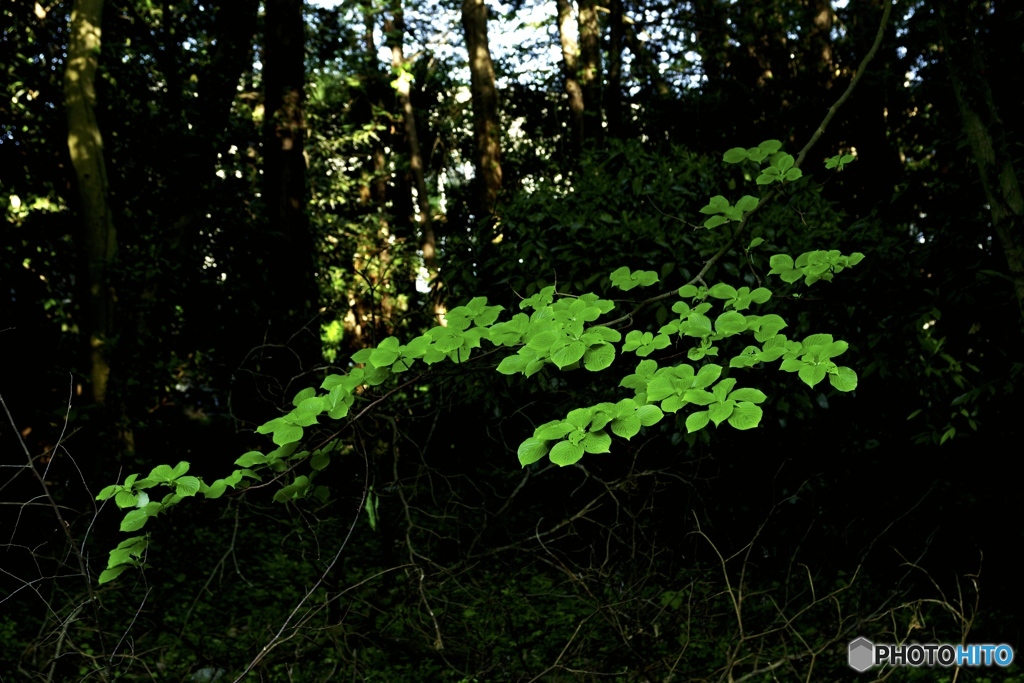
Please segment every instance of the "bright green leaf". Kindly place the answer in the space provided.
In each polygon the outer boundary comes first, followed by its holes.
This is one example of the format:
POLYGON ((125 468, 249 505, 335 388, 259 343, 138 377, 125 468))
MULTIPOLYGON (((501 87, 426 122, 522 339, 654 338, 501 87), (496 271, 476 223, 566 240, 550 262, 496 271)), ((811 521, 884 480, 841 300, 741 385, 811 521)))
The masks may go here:
POLYGON ((832 386, 838 390, 844 392, 854 391, 857 387, 858 379, 857 373, 849 367, 837 367, 838 374, 830 374, 829 379, 832 386))
POLYGON ((727 311, 719 316, 715 322, 715 328, 718 334, 725 336, 734 335, 746 331, 747 327, 747 322, 745 317, 741 314, 735 311, 727 311))
POLYGON ((753 403, 760 403, 766 400, 767 396, 759 390, 751 388, 740 388, 728 395, 731 400, 752 402, 753 403))
POLYGON ((708 418, 714 423, 716 427, 720 425, 723 420, 727 419, 732 413, 734 408, 733 404, 714 403, 709 405, 707 413, 708 418))
POLYGON ((272 439, 275 444, 279 446, 297 442, 303 437, 303 428, 299 426, 288 424, 281 424, 274 430, 272 439))
POLYGON ((226 481, 222 480, 217 480, 211 483, 207 491, 204 492, 205 497, 209 499, 215 499, 221 497, 226 490, 227 486, 226 481))
POLYGON ((809 365, 805 364, 799 369, 798 374, 801 380, 805 382, 809 387, 813 387, 824 379, 827 371, 824 365, 809 365))
POLYGON ((582 458, 584 451, 583 446, 577 444, 575 445, 567 441, 559 441, 551 450, 549 454, 550 460, 554 463, 561 466, 566 466, 574 464, 582 458))
POLYGON ((315 395, 316 391, 313 387, 309 387, 297 393, 292 402, 292 406, 299 406, 302 401, 315 395))
POLYGON ((120 526, 120 531, 125 532, 131 532, 139 530, 143 527, 150 516, 145 509, 136 509, 127 513, 120 526))
POLYGON ((535 463, 548 454, 548 444, 535 438, 529 438, 519 444, 518 454, 519 458, 519 463, 524 467, 535 463))
POLYGON ((582 359, 587 350, 586 345, 580 341, 572 341, 561 349, 551 354, 551 359, 560 369, 570 365, 582 359))
POLYGON ((688 433, 692 433, 704 428, 710 421, 709 416, 707 411, 699 411, 688 416, 685 423, 688 433))
POLYGON ((583 439, 580 444, 586 453, 597 454, 610 452, 611 441, 611 437, 603 431, 594 431, 588 433, 583 439))
POLYGON ((198 491, 200 487, 200 481, 197 477, 191 476, 179 477, 175 482, 175 491, 177 495, 184 497, 194 496, 198 491))
POLYGON ((664 416, 662 410, 652 404, 638 407, 636 414, 643 426, 652 426, 660 421, 664 416))
POLYGON ((523 371, 530 361, 522 355, 513 355, 505 358, 501 361, 497 367, 497 371, 502 374, 509 375, 515 374, 523 371))
POLYGON ((565 421, 560 420, 556 420, 547 423, 536 428, 534 432, 534 439, 541 441, 548 441, 562 438, 575 429, 573 425, 565 421))
POLYGON ((612 432, 621 438, 629 439, 640 431, 641 426, 641 421, 638 415, 635 414, 613 420, 610 426, 612 432))
POLYGON ((735 407, 732 413, 728 419, 729 424, 733 427, 739 430, 745 430, 753 428, 757 426, 762 418, 763 412, 759 406, 746 402, 740 402, 735 407))
POLYGON ((731 149, 724 153, 723 159, 726 163, 735 164, 747 160, 748 156, 748 152, 743 148, 737 147, 731 149))
POLYGON ((598 371, 603 370, 611 365, 615 357, 615 347, 607 343, 600 343, 587 349, 583 356, 584 367, 588 370, 593 371, 598 371))
POLYGON ((116 567, 106 569, 99 575, 98 583, 101 585, 109 582, 116 578, 132 565, 123 564, 116 567))
POLYGON ((716 381, 720 377, 723 367, 715 364, 709 364, 700 368, 693 382, 693 388, 700 389, 707 387, 716 381))

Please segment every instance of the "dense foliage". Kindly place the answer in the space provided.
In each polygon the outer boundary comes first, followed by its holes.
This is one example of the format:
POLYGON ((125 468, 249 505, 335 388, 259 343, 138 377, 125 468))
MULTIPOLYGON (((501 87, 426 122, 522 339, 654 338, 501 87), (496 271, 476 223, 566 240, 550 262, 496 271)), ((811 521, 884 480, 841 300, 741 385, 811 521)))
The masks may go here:
MULTIPOLYGON (((1010 3, 769 0, 671 2, 441 3, 359 0, 307 7, 301 2, 16 0, 0 7, 0 195, 4 208, 0 339, 9 362, 1 377, 4 541, 0 575, 0 680, 762 681, 848 679, 847 644, 860 635, 878 642, 1007 642, 1019 651, 1018 496, 1007 466, 1020 438, 1024 212, 1018 185, 1022 11, 1010 3)), ((864 679, 1018 681, 1018 669, 873 670, 864 679)))

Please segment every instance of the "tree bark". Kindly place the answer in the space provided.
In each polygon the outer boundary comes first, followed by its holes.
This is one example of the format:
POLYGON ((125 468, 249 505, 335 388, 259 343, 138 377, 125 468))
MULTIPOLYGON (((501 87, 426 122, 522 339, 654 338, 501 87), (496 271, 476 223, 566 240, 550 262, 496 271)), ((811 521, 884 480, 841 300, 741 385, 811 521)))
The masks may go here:
POLYGON ((579 0, 579 22, 581 69, 581 82, 585 107, 584 120, 584 136, 587 140, 600 142, 603 136, 602 97, 602 84, 601 33, 596 0, 579 0))
POLYGON ((410 164, 417 196, 418 220, 420 228, 420 243, 424 258, 424 263, 431 280, 435 279, 438 273, 436 252, 436 242, 432 222, 431 209, 425 179, 424 164, 420 148, 415 117, 410 97, 412 77, 408 70, 403 51, 403 45, 405 28, 403 11, 399 5, 393 12, 393 18, 385 21, 384 29, 391 49, 392 65, 398 76, 394 82, 403 116, 404 127, 409 150, 410 164))
POLYGON ((578 67, 579 55, 579 48, 571 33, 573 18, 573 8, 571 0, 557 0, 559 38, 561 44, 563 73, 566 80, 566 88, 570 113, 570 147, 574 158, 578 156, 583 147, 585 106, 583 92, 579 79, 578 67))
POLYGON ((70 35, 64 84, 68 124, 67 142, 78 185, 84 229, 82 247, 85 263, 85 277, 88 296, 86 308, 90 357, 92 398, 98 404, 105 404, 110 376, 109 345, 114 332, 114 293, 109 277, 109 270, 117 252, 117 236, 108 201, 108 181, 104 159, 103 142, 95 111, 96 99, 95 82, 102 37, 101 27, 103 0, 75 0, 71 14, 70 35))
MULTIPOLYGON (((364 44, 367 73, 371 74, 371 82, 367 88, 368 122, 377 123, 374 107, 377 103, 372 96, 377 90, 378 75, 377 62, 377 47, 374 35, 375 29, 374 13, 371 0, 362 0, 362 5, 364 23, 363 40, 364 44)), ((382 210, 386 209, 387 191, 386 155, 384 144, 379 135, 373 135, 372 140, 372 151, 369 170, 371 174, 370 195, 377 207, 382 210)))
POLYGON ((986 73, 971 7, 964 3, 946 1, 939 5, 938 19, 941 39, 946 53, 946 60, 966 135, 979 172, 982 186, 990 208, 993 228, 1005 256, 1019 306, 1024 310, 1024 205, 1018 176, 1013 166, 1011 150, 1006 138, 1004 123, 1000 117, 986 73))
POLYGON ((462 20, 469 59, 474 130, 477 197, 477 215, 492 215, 502 186, 502 172, 500 160, 500 134, 497 91, 487 32, 487 6, 483 0, 464 0, 462 6, 462 20))
POLYGON ((625 36, 625 32, 623 0, 610 0, 609 30, 610 38, 610 43, 608 55, 608 65, 607 82, 604 93, 605 113, 607 119, 608 135, 612 138, 621 138, 623 134, 623 103, 622 74, 622 56, 625 36))

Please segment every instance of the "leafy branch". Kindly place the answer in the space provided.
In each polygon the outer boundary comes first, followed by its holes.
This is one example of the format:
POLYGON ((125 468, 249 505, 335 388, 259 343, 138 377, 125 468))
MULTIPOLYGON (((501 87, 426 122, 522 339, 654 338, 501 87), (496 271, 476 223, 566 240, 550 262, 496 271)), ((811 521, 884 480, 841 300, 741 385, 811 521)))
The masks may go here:
MULTIPOLYGON (((297 450, 307 428, 319 423, 321 416, 336 421, 347 417, 364 389, 381 385, 420 362, 430 366, 440 362, 465 363, 485 340, 497 347, 519 347, 496 366, 499 373, 531 376, 550 363, 563 371, 581 367, 596 372, 612 366, 622 335, 613 325, 630 321, 646 305, 675 296, 682 298, 671 307, 678 317, 654 332, 629 331, 622 349, 643 358, 668 347, 674 336, 698 341, 686 354, 692 362, 719 355, 718 341, 750 332, 761 346, 749 345, 729 361, 730 370, 781 360, 780 370, 795 373, 812 388, 826 376, 838 391, 852 391, 857 385, 856 372, 831 361, 848 347, 826 334, 811 335, 799 343, 780 334, 786 323, 777 315, 746 315, 740 312, 770 299, 772 291, 762 287, 737 289, 723 282, 707 287, 703 276, 732 248, 757 210, 776 196, 781 185, 800 179, 803 161, 837 111, 852 92, 878 48, 892 9, 887 1, 875 42, 849 85, 795 159, 781 150, 781 141, 768 140, 752 148, 731 148, 722 159, 727 163, 768 163, 755 182, 774 187, 761 199, 746 194, 733 205, 722 195, 713 196, 700 211, 710 216, 703 225, 707 230, 736 222, 732 235, 685 286, 638 302, 630 313, 601 324, 592 324, 616 306, 593 293, 557 299, 552 286, 519 303, 524 312, 497 323, 503 307, 489 305, 483 296, 449 311, 443 323, 404 345, 394 336, 353 355, 352 362, 360 365, 344 375, 328 374, 318 389, 309 387, 296 394, 291 411, 260 426, 256 432, 269 435, 277 448, 267 453, 251 450, 234 462, 240 468, 210 484, 188 474, 189 463, 156 466, 145 479, 133 473, 123 483, 106 486, 96 497, 128 510, 121 524, 122 532, 140 531, 150 519, 185 499, 199 495, 213 499, 262 479, 262 472, 280 475, 308 459, 311 470, 274 493, 278 503, 306 497, 327 498, 326 487, 313 485, 316 475, 328 467, 341 442, 336 436, 315 451, 297 450), (723 301, 722 310, 711 323, 709 297, 723 301), (158 502, 150 497, 149 491, 158 487, 169 489, 158 502)), ((584 454, 609 452, 612 434, 627 439, 689 404, 700 408, 684 420, 689 433, 726 422, 738 429, 753 429, 760 421, 765 393, 753 388, 736 388, 736 378, 721 378, 724 367, 710 363, 696 369, 688 364, 659 368, 654 360, 644 360, 618 385, 634 389, 634 397, 570 411, 566 418, 541 425, 517 450, 524 467, 546 456, 560 466, 578 462, 584 454)), ((807 252, 794 261, 784 254, 771 257, 772 272, 788 283, 803 277, 807 286, 857 264, 864 256, 830 251, 807 252)), ((112 552, 98 582, 105 583, 141 563, 149 538, 140 535, 122 541, 112 552)), ((620 268, 611 274, 612 285, 624 291, 657 283, 657 273, 620 268)), ((841 156, 826 163, 837 170, 850 161, 841 156)))

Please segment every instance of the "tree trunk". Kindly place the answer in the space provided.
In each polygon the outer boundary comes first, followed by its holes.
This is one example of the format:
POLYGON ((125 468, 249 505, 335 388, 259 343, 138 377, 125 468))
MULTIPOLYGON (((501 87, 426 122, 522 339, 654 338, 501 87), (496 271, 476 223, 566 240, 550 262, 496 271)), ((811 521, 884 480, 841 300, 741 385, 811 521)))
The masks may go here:
POLYGON ((570 147, 574 158, 578 156, 582 149, 584 132, 584 98, 578 72, 579 48, 571 33, 573 18, 573 9, 571 0, 557 0, 559 38, 561 44, 563 73, 565 78, 570 112, 570 147))
POLYGON ((393 13, 393 19, 385 21, 384 29, 391 49, 392 65, 398 76, 394 82, 403 116, 404 127, 409 150, 410 164, 417 196, 418 219, 420 227, 420 243, 429 277, 433 281, 437 275, 436 241, 432 225, 431 209, 425 181, 424 164, 420 149, 415 118, 410 96, 411 90, 410 86, 412 78, 408 70, 403 51, 403 44, 405 28, 403 11, 398 6, 393 13))
POLYGON ((109 343, 114 333, 113 313, 115 299, 108 272, 117 252, 117 237, 108 201, 108 181, 104 162, 103 143, 95 112, 96 97, 95 82, 101 43, 101 22, 104 0, 75 0, 71 15, 70 35, 64 83, 68 123, 68 146, 78 185, 84 229, 82 242, 85 264, 85 282, 88 292, 86 311, 90 354, 92 395, 95 402, 102 405, 106 402, 108 383, 110 378, 109 343))
POLYGON ((477 200, 478 215, 492 215, 502 184, 502 172, 500 162, 500 134, 498 110, 498 97, 493 66, 489 49, 487 29, 487 7, 484 0, 464 0, 462 6, 462 20, 469 60, 474 129, 477 200))
POLYGON ((600 142, 603 136, 602 93, 601 33, 596 0, 579 0, 579 24, 581 67, 581 82, 585 107, 584 122, 584 135, 587 140, 600 142))
POLYGON ((304 144, 305 133, 304 104, 305 70, 303 0, 266 0, 263 70, 265 106, 264 135, 263 199, 266 207, 267 231, 257 257, 264 261, 271 299, 267 304, 269 319, 287 325, 285 332, 290 334, 307 321, 316 305, 317 289, 314 273, 314 251, 306 211, 307 195, 304 144))
MULTIPOLYGON (((372 73, 372 82, 367 86, 368 122, 373 123, 377 122, 374 106, 380 103, 375 101, 373 95, 377 90, 378 75, 377 62, 377 47, 375 39, 375 25, 373 9, 371 0, 363 0, 362 4, 364 23, 363 39, 366 57, 367 71, 372 73)), ((375 205, 382 211, 386 209, 387 197, 387 180, 385 147, 379 135, 373 135, 372 140, 372 153, 369 167, 371 175, 370 194, 375 205)))
POLYGON ((621 80, 622 76, 622 57, 625 35, 623 0, 610 0, 609 30, 610 36, 607 82, 604 94, 605 112, 607 119, 608 133, 611 138, 623 138, 623 92, 621 80))
POLYGON ((1012 155, 985 70, 971 9, 966 3, 944 1, 939 5, 938 23, 953 87, 963 121, 963 127, 971 148, 990 209, 993 227, 1007 262, 1018 303, 1024 312, 1024 207, 1019 180, 1012 162, 1012 155))

